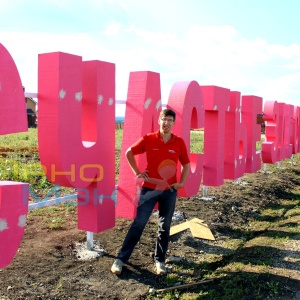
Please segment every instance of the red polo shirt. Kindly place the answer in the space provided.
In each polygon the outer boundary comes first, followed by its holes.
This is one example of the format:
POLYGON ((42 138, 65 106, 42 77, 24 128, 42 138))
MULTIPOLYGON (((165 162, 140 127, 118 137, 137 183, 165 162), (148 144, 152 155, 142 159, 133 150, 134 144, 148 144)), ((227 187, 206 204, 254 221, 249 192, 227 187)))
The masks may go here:
POLYGON ((169 185, 177 182, 176 173, 176 169, 178 161, 183 165, 190 162, 185 143, 183 139, 172 133, 172 138, 166 143, 161 139, 159 130, 156 132, 150 133, 142 137, 130 147, 134 155, 141 154, 146 152, 147 162, 146 170, 148 170, 149 181, 144 181, 143 186, 154 189, 169 189, 169 185))

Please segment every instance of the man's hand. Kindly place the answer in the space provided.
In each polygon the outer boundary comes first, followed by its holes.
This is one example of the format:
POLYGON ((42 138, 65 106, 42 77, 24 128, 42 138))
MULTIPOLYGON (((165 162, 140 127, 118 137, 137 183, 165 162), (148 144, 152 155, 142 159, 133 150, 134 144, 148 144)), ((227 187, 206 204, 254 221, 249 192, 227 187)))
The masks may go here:
POLYGON ((145 171, 136 175, 138 177, 136 178, 141 178, 145 181, 148 181, 149 179, 149 177, 147 173, 148 173, 148 170, 145 170, 145 171))
POLYGON ((182 183, 174 183, 169 186, 177 190, 184 187, 184 184, 182 183))

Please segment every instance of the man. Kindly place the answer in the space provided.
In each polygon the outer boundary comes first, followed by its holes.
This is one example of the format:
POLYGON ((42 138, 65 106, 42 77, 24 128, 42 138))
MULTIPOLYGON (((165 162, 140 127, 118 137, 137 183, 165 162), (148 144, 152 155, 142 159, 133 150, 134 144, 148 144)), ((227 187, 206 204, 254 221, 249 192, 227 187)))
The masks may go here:
POLYGON ((182 138, 172 133, 172 129, 175 124, 176 113, 170 109, 164 109, 160 114, 158 122, 160 129, 156 132, 147 134, 141 138, 127 150, 126 155, 129 164, 137 179, 143 180, 136 216, 126 236, 121 249, 111 268, 112 273, 121 275, 123 264, 127 262, 140 238, 157 202, 158 204, 158 234, 157 238, 154 259, 158 276, 166 273, 165 263, 166 253, 168 248, 170 228, 175 206, 177 194, 177 190, 183 187, 188 175, 190 167, 190 162, 186 146, 182 138), (146 152, 147 162, 146 170, 140 171, 135 160, 135 155, 146 152), (177 183, 176 172, 178 160, 182 166, 180 181, 177 183))

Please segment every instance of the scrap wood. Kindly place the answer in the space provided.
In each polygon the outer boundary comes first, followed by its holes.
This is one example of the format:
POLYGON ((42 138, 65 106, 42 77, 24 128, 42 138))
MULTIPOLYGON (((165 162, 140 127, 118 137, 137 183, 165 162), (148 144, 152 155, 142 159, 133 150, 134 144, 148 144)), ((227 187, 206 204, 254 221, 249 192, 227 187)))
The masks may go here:
POLYGON ((192 219, 188 222, 193 222, 202 223, 205 221, 197 218, 194 218, 192 219))
POLYGON ((171 227, 170 230, 170 236, 171 236, 177 233, 187 229, 189 228, 189 224, 188 222, 184 222, 184 223, 179 224, 171 227))
POLYGON ((183 289, 188 288, 199 285, 214 281, 214 279, 208 279, 210 280, 206 280, 193 283, 180 285, 175 286, 162 289, 156 290, 154 291, 158 293, 161 292, 167 292, 167 291, 183 289))
POLYGON ((201 238, 211 240, 215 240, 215 239, 209 228, 207 224, 203 223, 205 221, 197 218, 195 218, 180 224, 171 227, 170 232, 170 236, 171 236, 189 228, 190 228, 193 237, 197 238, 201 238))
POLYGON ((215 239, 209 228, 207 224, 197 221, 199 220, 192 219, 194 220, 189 221, 190 229, 193 236, 193 237, 206 239, 211 240, 215 240, 215 239))

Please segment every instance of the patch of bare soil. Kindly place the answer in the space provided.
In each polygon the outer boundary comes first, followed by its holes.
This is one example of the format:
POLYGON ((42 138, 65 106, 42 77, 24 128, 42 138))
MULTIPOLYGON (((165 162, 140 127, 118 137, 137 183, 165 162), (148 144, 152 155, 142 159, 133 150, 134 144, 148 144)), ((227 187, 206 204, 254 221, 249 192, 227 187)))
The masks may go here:
MULTIPOLYGON (((247 266, 242 271, 237 268, 228 270, 225 279, 215 279, 211 282, 197 286, 187 291, 192 299, 196 299, 201 290, 218 289, 225 281, 235 279, 236 284, 249 285, 249 292, 238 299, 296 299, 300 286, 300 234, 291 234, 288 229, 299 226, 299 213, 292 213, 293 205, 282 207, 278 212, 280 219, 272 229, 252 227, 256 220, 262 220, 261 209, 274 207, 283 200, 300 200, 300 164, 287 162, 280 170, 269 173, 259 172, 245 175, 240 184, 228 180, 222 186, 208 189, 208 196, 215 196, 212 201, 202 199, 202 192, 195 196, 187 199, 178 199, 176 210, 182 212, 187 220, 197 218, 205 220, 215 237, 215 241, 194 239, 188 229, 171 237, 168 255, 182 258, 182 263, 189 266, 189 274, 178 274, 183 278, 188 275, 191 282, 199 281, 210 273, 221 269, 224 274, 228 265, 242 263, 247 266), (271 297, 269 293, 259 298, 254 295, 264 295, 264 290, 256 291, 249 279, 249 274, 253 274, 267 284, 272 282, 279 291, 271 297), (257 245, 254 241, 274 230, 281 237, 286 237, 286 242, 277 247, 273 245, 257 245), (268 268, 268 272, 258 270, 267 263, 265 259, 261 261, 261 253, 270 253, 271 264, 268 268), (238 240, 246 241, 240 248, 228 246, 238 240), (217 261, 210 258, 215 256, 221 257, 217 261)), ((164 277, 155 276, 153 257, 156 235, 156 216, 152 216, 139 243, 136 248, 128 264, 124 268, 120 276, 113 275, 109 270, 117 254, 131 221, 123 219, 117 219, 115 228, 94 235, 95 243, 105 250, 105 255, 91 260, 80 260, 76 251, 76 243, 83 243, 86 239, 86 233, 77 229, 76 209, 64 209, 52 210, 48 215, 45 211, 40 214, 34 211, 29 213, 27 225, 19 251, 10 265, 0 271, 0 299, 147 299, 149 288, 160 289, 167 287, 164 277), (49 224, 60 218, 64 220, 57 229, 49 224)), ((171 272, 181 272, 171 264, 169 268, 171 272)), ((272 216, 268 216, 265 221, 272 222, 272 216)))

